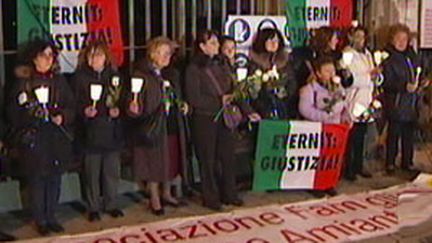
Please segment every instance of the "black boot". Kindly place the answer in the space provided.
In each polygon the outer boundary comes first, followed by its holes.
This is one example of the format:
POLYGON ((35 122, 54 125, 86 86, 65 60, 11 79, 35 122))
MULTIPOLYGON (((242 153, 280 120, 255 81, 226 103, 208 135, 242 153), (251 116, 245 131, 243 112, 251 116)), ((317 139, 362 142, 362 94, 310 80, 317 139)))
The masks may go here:
POLYGON ((17 239, 14 236, 6 234, 7 233, 0 232, 0 241, 3 242, 11 241, 15 241, 17 239))

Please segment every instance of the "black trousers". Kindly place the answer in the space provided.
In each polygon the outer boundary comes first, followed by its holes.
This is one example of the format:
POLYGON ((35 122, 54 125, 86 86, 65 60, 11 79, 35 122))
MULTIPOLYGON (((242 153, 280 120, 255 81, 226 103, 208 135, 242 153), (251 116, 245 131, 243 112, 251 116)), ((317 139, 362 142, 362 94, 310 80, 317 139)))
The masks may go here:
POLYGON ((222 201, 231 201, 237 197, 235 186, 234 151, 234 138, 232 132, 220 121, 214 122, 212 116, 200 115, 195 115, 192 120, 192 135, 194 143, 196 155, 200 164, 201 174, 202 189, 204 204, 208 206, 219 206, 222 201))
POLYGON ((348 159, 346 164, 345 173, 346 176, 354 176, 362 172, 363 168, 364 146, 365 136, 367 131, 368 123, 354 123, 353 127, 350 134, 349 143, 349 147, 348 145, 349 150, 347 158, 348 159))
POLYGON ((91 154, 87 154, 84 161, 85 183, 85 188, 86 198, 88 205, 88 210, 91 212, 98 212, 103 209, 108 210, 112 210, 117 208, 116 199, 118 186, 120 179, 120 152, 116 151, 108 152, 91 154), (101 199, 101 188, 102 190, 102 202, 101 199))
POLYGON ((387 141, 386 142, 387 146, 386 165, 389 166, 394 166, 396 157, 398 153, 399 148, 398 143, 399 145, 399 139, 401 139, 402 145, 402 167, 407 168, 413 164, 414 146, 414 142, 415 122, 409 122, 389 121, 387 141))
POLYGON ((31 211, 36 224, 41 225, 52 223, 56 223, 55 215, 55 211, 57 206, 60 194, 61 174, 56 174, 52 175, 48 175, 39 177, 29 178, 28 181, 31 205, 31 211))

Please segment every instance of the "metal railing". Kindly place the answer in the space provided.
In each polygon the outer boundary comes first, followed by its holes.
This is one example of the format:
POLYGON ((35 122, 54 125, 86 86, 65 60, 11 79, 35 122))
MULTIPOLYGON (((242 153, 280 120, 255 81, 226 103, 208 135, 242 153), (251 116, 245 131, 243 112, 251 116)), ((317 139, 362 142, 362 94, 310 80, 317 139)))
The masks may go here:
MULTIPOLYGON (((127 65, 135 59, 137 50, 141 50, 145 48, 145 43, 140 43, 136 40, 139 35, 144 36, 144 40, 147 40, 159 33, 178 41, 182 46, 184 51, 190 48, 191 41, 187 42, 187 38, 193 39, 197 32, 204 28, 217 30, 223 33, 223 27, 228 16, 233 14, 262 15, 283 14, 285 7, 285 0, 127 0, 127 8, 121 10, 121 16, 127 14, 127 23, 123 23, 122 29, 128 32, 128 40, 125 44, 124 48, 129 57, 125 65, 127 65), (145 26, 137 31, 136 21, 137 17, 144 17, 145 26), (155 27, 156 25, 151 22, 156 20, 161 29, 155 27), (135 16, 138 13, 143 16, 135 16), (157 19, 153 16, 161 16, 157 19)), ((9 60, 6 56, 16 54, 17 50, 13 49, 6 49, 4 44, 5 34, 3 30, 3 0, 0 0, 0 80, 2 85, 6 79, 5 62, 9 60)))

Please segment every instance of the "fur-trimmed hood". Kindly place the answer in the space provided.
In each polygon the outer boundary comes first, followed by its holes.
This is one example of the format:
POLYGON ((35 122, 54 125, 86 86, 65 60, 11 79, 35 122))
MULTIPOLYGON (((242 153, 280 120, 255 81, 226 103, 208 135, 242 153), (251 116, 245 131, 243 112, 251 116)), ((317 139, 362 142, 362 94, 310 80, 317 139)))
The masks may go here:
POLYGON ((288 65, 289 59, 289 53, 285 51, 280 52, 276 53, 274 57, 271 56, 274 54, 266 53, 256 53, 255 51, 251 50, 250 51, 250 61, 251 61, 258 65, 261 69, 266 70, 267 70, 271 69, 274 64, 275 64, 278 69, 282 69, 288 65))

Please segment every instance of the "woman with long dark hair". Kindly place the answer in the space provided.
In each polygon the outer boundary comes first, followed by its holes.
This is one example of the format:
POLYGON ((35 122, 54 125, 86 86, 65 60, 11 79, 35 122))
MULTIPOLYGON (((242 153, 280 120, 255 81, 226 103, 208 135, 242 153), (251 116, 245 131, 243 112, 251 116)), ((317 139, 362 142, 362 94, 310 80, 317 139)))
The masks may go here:
POLYGON ((14 138, 15 144, 19 151, 19 161, 26 183, 29 188, 32 214, 38 231, 42 236, 52 232, 61 232, 65 229, 60 225, 55 216, 55 210, 59 197, 62 173, 73 158, 72 153, 72 136, 70 127, 74 119, 75 105, 73 94, 66 80, 62 75, 57 73, 56 67, 57 49, 49 42, 40 40, 30 43, 28 50, 25 55, 26 69, 21 69, 17 82, 12 90, 9 101, 8 113, 15 136, 14 138))
MULTIPOLYGON (((234 103, 232 94, 233 84, 233 79, 228 69, 222 64, 218 58, 220 45, 217 32, 207 30, 198 34, 195 41, 195 53, 193 58, 186 71, 186 97, 193 111, 191 120, 192 130, 192 137, 196 154, 201 166, 202 194, 203 194, 204 206, 214 210, 221 210, 223 204, 230 204, 239 206, 244 203, 239 197, 235 189, 235 172, 232 167, 234 163, 233 144, 233 130, 229 129, 223 121, 223 119, 215 119, 216 114, 225 106, 234 103)), ((244 108, 242 112, 252 120, 259 120, 259 116, 252 111, 244 108)))
POLYGON ((257 99, 252 102, 254 107, 262 117, 266 118, 283 119, 288 119, 295 118, 297 114, 297 104, 295 96, 298 90, 288 52, 285 49, 284 39, 282 35, 277 29, 266 28, 258 31, 254 39, 249 55, 249 73, 252 74, 258 69, 264 73, 274 69, 279 73, 279 80, 274 81, 277 82, 272 85, 264 84, 260 91, 257 99))

